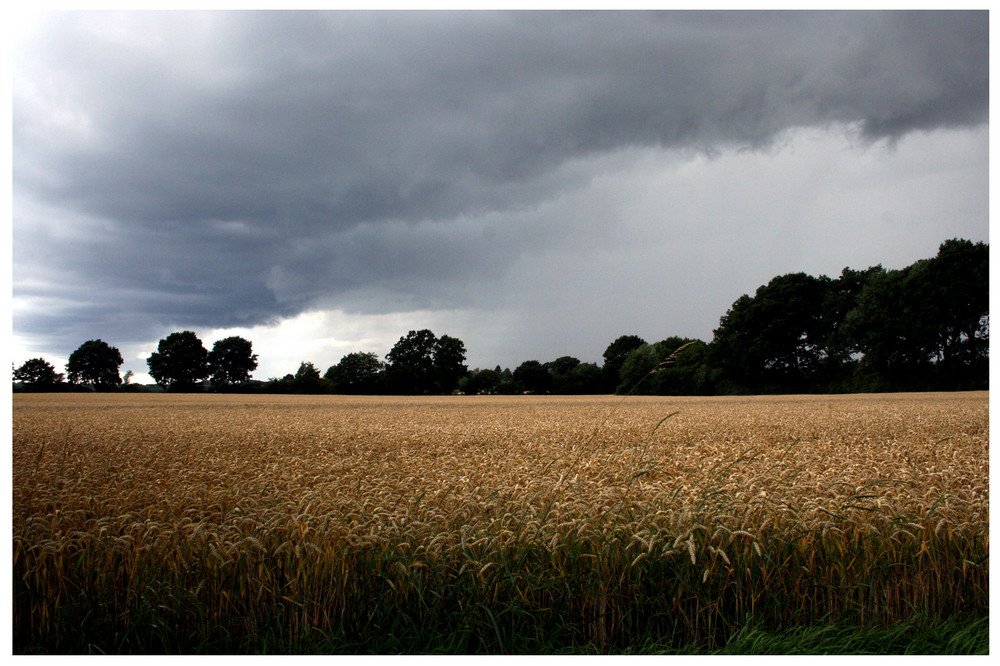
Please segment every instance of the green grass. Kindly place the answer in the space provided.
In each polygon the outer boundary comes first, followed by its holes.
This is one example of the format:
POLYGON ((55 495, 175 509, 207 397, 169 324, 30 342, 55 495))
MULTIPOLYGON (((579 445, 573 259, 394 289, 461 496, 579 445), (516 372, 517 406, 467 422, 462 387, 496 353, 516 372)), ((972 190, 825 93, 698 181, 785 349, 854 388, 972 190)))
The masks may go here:
POLYGON ((535 626, 530 616, 520 617, 520 628, 495 629, 491 614, 473 612, 460 627, 444 632, 405 622, 387 633, 373 632, 364 640, 349 640, 342 635, 331 635, 317 629, 308 629, 299 635, 290 637, 278 616, 256 636, 237 641, 224 633, 202 637, 202 641, 172 643, 170 634, 159 633, 150 625, 146 634, 140 629, 126 636, 105 637, 97 643, 89 642, 73 652, 95 654, 247 654, 272 655, 374 654, 387 655, 424 654, 655 655, 989 655, 989 623, 986 617, 968 620, 917 618, 878 628, 839 623, 788 627, 771 631, 760 630, 750 623, 726 637, 722 645, 677 642, 652 631, 632 637, 632 641, 611 650, 590 642, 575 641, 573 627, 535 626))
POLYGON ((790 556, 781 576, 707 577, 685 555, 647 558, 630 567, 631 553, 620 552, 620 543, 578 542, 556 552, 530 546, 463 554, 478 561, 470 568, 452 555, 418 567, 394 545, 348 551, 333 556, 283 561, 273 555, 245 553, 225 567, 180 567, 148 560, 129 577, 95 575, 82 556, 49 561, 46 570, 64 581, 62 589, 73 590, 56 600, 44 595, 19 568, 36 566, 20 558, 15 565, 14 652, 41 654, 909 654, 985 654, 988 650, 987 572, 953 579, 954 587, 936 601, 934 615, 884 601, 922 580, 896 568, 881 569, 861 551, 850 556, 867 564, 867 584, 806 593, 817 572, 829 570, 838 554, 827 549, 818 553, 811 573, 790 556), (45 623, 29 608, 47 607, 45 623))
POLYGON ((793 627, 777 632, 769 632, 747 627, 734 636, 714 654, 737 655, 984 655, 989 654, 989 626, 988 617, 965 621, 916 618, 883 628, 861 627, 844 624, 834 624, 793 627))
MULTIPOLYGON (((989 655, 989 618, 962 621, 916 618, 883 628, 856 626, 841 623, 792 627, 776 631, 763 631, 748 624, 726 639, 724 646, 711 649, 704 645, 663 643, 662 637, 637 635, 634 642, 610 654, 634 655, 976 655, 989 655)), ((278 653, 327 654, 362 653, 377 654, 465 654, 473 652, 469 641, 475 628, 471 626, 465 631, 448 635, 420 636, 416 635, 387 637, 384 642, 365 646, 333 640, 319 633, 311 637, 316 640, 298 644, 292 649, 279 649, 278 653)), ((506 652, 510 654, 609 654, 593 643, 560 642, 558 635, 546 636, 526 631, 507 636, 506 652)), ((497 655, 501 651, 486 651, 497 655)))

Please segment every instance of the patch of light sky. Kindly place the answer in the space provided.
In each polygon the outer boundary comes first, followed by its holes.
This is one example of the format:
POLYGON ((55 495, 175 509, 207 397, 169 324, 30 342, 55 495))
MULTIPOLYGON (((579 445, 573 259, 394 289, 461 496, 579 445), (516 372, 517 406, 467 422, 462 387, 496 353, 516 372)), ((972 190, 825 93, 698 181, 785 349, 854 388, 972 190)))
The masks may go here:
MULTIPOLYGON (((550 361, 565 354, 600 364, 604 347, 619 335, 636 333, 653 342, 675 334, 708 340, 733 300, 782 273, 799 271, 836 277, 844 266, 861 269, 878 263, 895 269, 935 254, 938 243, 952 236, 986 240, 986 201, 959 198, 954 180, 987 178, 987 127, 910 134, 895 144, 860 144, 847 128, 790 130, 771 148, 761 151, 720 150, 711 156, 680 151, 636 150, 582 188, 539 206, 532 214, 557 219, 576 215, 583 226, 611 225, 602 243, 581 248, 571 237, 557 247, 523 255, 496 284, 486 285, 481 306, 360 315, 335 308, 310 311, 271 325, 197 331, 207 348, 229 334, 249 338, 261 360, 254 378, 265 379, 295 372, 302 360, 312 362, 323 372, 351 351, 375 352, 381 359, 407 331, 425 328, 465 340, 469 367, 515 367, 524 360, 550 361)), ((122 373, 132 369, 136 383, 149 383, 145 360, 157 345, 154 341, 123 348, 122 373)), ((42 353, 15 339, 14 354, 21 361, 42 353)), ((48 358, 61 370, 66 359, 48 358)))

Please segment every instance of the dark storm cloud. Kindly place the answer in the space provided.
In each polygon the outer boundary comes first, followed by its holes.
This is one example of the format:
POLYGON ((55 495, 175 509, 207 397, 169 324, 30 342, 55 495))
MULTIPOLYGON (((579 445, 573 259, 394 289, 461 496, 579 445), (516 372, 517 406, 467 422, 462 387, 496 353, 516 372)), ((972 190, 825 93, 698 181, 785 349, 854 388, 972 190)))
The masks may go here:
POLYGON ((117 326, 118 339, 140 340, 160 335, 164 326, 217 327, 260 324, 319 304, 378 310, 364 295, 378 289, 416 307, 457 306, 470 294, 444 286, 498 278, 525 250, 564 243, 565 230, 530 216, 534 207, 590 182, 600 156, 631 147, 691 148, 710 152, 723 146, 763 147, 787 127, 856 124, 863 137, 895 139, 910 131, 983 124, 988 112, 988 17, 986 13, 619 13, 333 12, 58 14, 48 14, 14 55, 14 297, 49 299, 49 305, 18 310, 15 329, 71 348, 100 323, 117 326))

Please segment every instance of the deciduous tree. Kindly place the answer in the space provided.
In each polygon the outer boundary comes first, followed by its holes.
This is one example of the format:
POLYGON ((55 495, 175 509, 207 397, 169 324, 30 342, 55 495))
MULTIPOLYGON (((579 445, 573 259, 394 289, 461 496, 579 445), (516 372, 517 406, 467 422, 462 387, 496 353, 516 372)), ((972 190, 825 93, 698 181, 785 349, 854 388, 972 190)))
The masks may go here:
POLYGON ((825 347, 831 328, 824 316, 823 306, 830 281, 827 277, 816 278, 803 273, 793 273, 776 277, 758 289, 753 297, 745 295, 738 299, 721 319, 713 342, 721 364, 735 380, 752 388, 801 388, 804 380, 827 354, 825 347))
POLYGON ((847 315, 843 332, 864 355, 861 365, 863 372, 878 379, 873 385, 878 388, 984 388, 988 375, 989 304, 988 293, 988 247, 984 244, 952 239, 942 244, 936 257, 918 261, 900 270, 885 271, 868 281, 858 300, 857 307, 847 315))
POLYGON ((397 342, 386 357, 388 364, 387 368, 390 390, 397 393, 414 394, 450 393, 457 389, 459 381, 468 372, 464 363, 466 352, 464 344, 460 339, 445 334, 439 339, 428 328, 417 331, 411 330, 397 342))
POLYGON ((368 394, 377 393, 382 390, 385 364, 381 362, 376 354, 371 352, 356 352, 345 355, 338 363, 327 370, 324 377, 332 382, 334 390, 339 393, 356 394, 368 394))
POLYGON ((513 379, 520 386, 523 391, 540 394, 548 392, 552 383, 552 378, 548 369, 540 362, 536 360, 529 360, 520 364, 513 372, 513 379))
POLYGON ((412 330, 398 340, 386 357, 388 364, 387 371, 391 390, 396 393, 409 394, 425 394, 432 393, 434 388, 434 353, 436 337, 428 328, 417 331, 412 330))
POLYGON ((250 373, 258 367, 258 356, 252 352, 252 343, 248 340, 238 336, 231 336, 215 342, 212 350, 208 355, 209 370, 213 386, 224 386, 244 384, 250 381, 250 373))
POLYGON ((66 367, 69 381, 74 384, 85 383, 99 389, 106 389, 115 387, 121 384, 119 369, 124 361, 119 350, 100 339, 87 341, 71 354, 66 367))
POLYGON ((312 362, 301 362, 299 367, 292 380, 293 392, 307 394, 325 393, 322 379, 319 371, 312 362))
POLYGON ((437 392, 447 394, 454 392, 458 387, 460 379, 468 373, 468 368, 464 363, 466 356, 465 344, 460 339, 447 335, 443 335, 434 343, 433 352, 434 380, 437 392))
POLYGON ((33 358, 24 363, 13 372, 14 381, 20 382, 32 390, 46 390, 54 388, 63 381, 64 375, 56 372, 54 366, 41 358, 33 358))
POLYGON ((192 330, 172 333, 159 341, 157 350, 147 360, 150 374, 159 385, 170 391, 192 391, 198 383, 209 376, 208 353, 200 340, 192 330))
POLYGON ((636 335, 623 335, 614 340, 606 349, 603 355, 604 363, 602 370, 605 390, 609 393, 615 392, 621 381, 620 374, 621 369, 630 352, 647 343, 644 339, 636 335))

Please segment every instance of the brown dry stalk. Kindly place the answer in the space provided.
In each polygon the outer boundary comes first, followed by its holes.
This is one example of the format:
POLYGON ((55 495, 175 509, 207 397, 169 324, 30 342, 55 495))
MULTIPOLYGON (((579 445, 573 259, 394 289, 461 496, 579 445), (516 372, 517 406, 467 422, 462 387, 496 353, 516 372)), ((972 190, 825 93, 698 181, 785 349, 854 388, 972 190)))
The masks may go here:
MULTIPOLYGON (((966 547, 961 538, 988 539, 988 393, 946 394, 708 398, 629 398, 553 396, 396 398, 392 397, 42 394, 13 396, 13 524, 15 561, 53 568, 68 553, 86 553, 102 571, 118 565, 125 576, 147 563, 176 567, 179 575, 196 559, 204 567, 254 567, 256 579, 240 582, 261 596, 286 576, 285 589, 311 590, 317 567, 347 567, 341 555, 364 546, 401 560, 400 577, 419 576, 424 563, 451 553, 481 577, 492 574, 491 553, 533 542, 559 556, 574 544, 591 543, 581 557, 600 558, 619 533, 633 567, 664 557, 716 568, 696 577, 710 585, 717 575, 773 575, 782 562, 775 543, 844 554, 829 580, 839 580, 852 564, 851 548, 914 549, 924 558, 966 547), (62 455, 41 455, 43 444, 67 438, 62 455), (580 448, 598 428, 602 446, 580 448), (642 446, 643 471, 636 476, 634 452, 642 446)), ((62 595, 71 588, 51 571, 39 569, 32 578, 62 595)), ((220 604, 239 592, 228 589, 220 604)))

